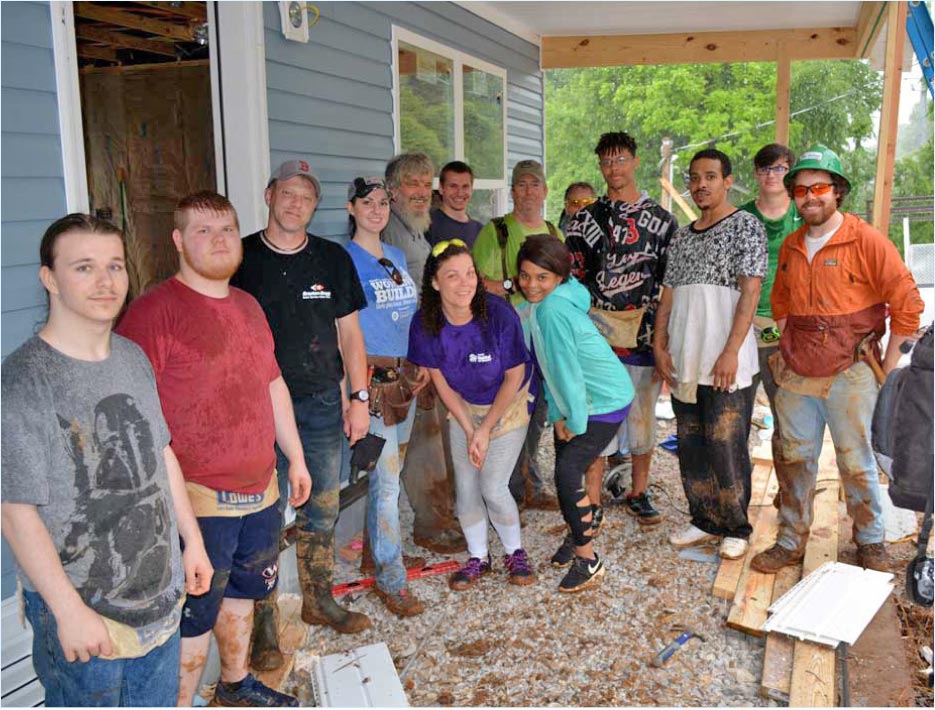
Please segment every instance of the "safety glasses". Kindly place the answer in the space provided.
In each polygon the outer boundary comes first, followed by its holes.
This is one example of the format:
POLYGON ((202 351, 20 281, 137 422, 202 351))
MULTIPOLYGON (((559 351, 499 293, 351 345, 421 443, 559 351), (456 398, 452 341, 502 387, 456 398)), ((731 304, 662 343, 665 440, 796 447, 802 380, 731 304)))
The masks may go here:
POLYGON ((804 198, 810 193, 816 196, 822 196, 830 193, 833 189, 834 185, 830 183, 816 183, 811 185, 796 185, 793 189, 793 195, 797 198, 804 198))
POLYGON ((781 176, 788 172, 790 168, 785 165, 773 165, 775 166, 756 167, 755 172, 760 175, 767 175, 771 173, 774 173, 781 176))
POLYGON ((384 269, 393 281, 398 285, 403 285, 404 279, 401 273, 392 261, 385 257, 378 260, 378 262, 384 269))
POLYGON ((459 239, 450 239, 452 240, 441 241, 434 246, 431 253, 433 257, 438 257, 451 246, 461 247, 466 249, 467 247, 466 243, 459 239))
POLYGON ((572 199, 566 200, 566 205, 575 209, 578 210, 596 202, 596 198, 582 198, 578 199, 572 199))

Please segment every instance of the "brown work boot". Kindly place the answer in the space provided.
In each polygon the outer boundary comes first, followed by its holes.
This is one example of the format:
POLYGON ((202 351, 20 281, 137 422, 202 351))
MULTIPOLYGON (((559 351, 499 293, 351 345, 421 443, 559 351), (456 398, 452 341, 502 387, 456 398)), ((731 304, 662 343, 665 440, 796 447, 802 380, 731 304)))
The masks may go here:
MULTIPOLYGON (((411 556, 403 553, 402 558, 403 564, 406 570, 421 569, 425 567, 427 563, 426 558, 419 556, 411 556)), ((371 555, 362 556, 360 568, 361 573, 368 577, 374 576, 375 572, 375 563, 371 555)))
POLYGON ((413 533, 413 540, 415 544, 436 553, 448 555, 464 552, 468 549, 463 535, 460 531, 453 528, 449 528, 429 535, 413 533))
POLYGON ((348 610, 337 604, 332 594, 332 587, 334 556, 333 549, 333 533, 314 533, 299 531, 296 545, 298 574, 303 598, 301 617, 304 623, 315 625, 327 625, 340 633, 349 634, 358 633, 371 627, 371 621, 366 615, 348 610))
POLYGON ((871 543, 873 544, 857 545, 857 562, 860 567, 883 572, 890 572, 890 559, 883 543, 871 543))
POLYGON ((275 670, 281 667, 284 660, 278 643, 279 613, 277 599, 277 592, 274 588, 271 594, 264 599, 255 601, 251 644, 250 665, 254 670, 263 671, 275 670))
POLYGON ((382 590, 375 584, 373 590, 385 605, 387 609, 401 618, 415 616, 421 614, 424 610, 424 604, 408 589, 403 589, 396 593, 389 593, 382 590))
POLYGON ((774 574, 784 567, 796 564, 802 561, 804 557, 804 551, 795 550, 791 550, 782 546, 777 543, 768 549, 757 554, 751 559, 751 567, 756 571, 767 574, 774 574))

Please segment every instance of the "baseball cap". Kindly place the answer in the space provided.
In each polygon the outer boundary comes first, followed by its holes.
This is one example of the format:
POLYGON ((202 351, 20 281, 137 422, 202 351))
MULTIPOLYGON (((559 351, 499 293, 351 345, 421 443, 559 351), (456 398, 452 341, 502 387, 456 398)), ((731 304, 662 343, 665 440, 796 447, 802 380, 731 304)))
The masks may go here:
POLYGON ((514 165, 512 176, 511 185, 515 185, 522 176, 527 174, 534 176, 544 183, 545 177, 542 166, 539 162, 532 160, 521 160, 514 165))
POLYGON ((286 180, 298 175, 302 175, 310 179, 314 186, 318 197, 321 198, 321 186, 319 180, 311 171, 309 163, 305 160, 301 159, 293 159, 283 162, 271 175, 267 187, 271 187, 274 182, 278 180, 286 180))
POLYGON ((369 176, 367 177, 357 177, 348 185, 347 192, 347 198, 349 202, 357 198, 364 198, 376 189, 380 189, 387 190, 387 185, 385 179, 381 176, 369 176))

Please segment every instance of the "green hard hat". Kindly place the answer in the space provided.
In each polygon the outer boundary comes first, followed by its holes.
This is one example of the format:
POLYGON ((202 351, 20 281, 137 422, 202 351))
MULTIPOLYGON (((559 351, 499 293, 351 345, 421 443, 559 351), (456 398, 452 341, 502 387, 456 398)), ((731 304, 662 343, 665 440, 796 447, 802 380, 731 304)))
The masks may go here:
POLYGON ((786 175, 783 183, 788 187, 792 185, 796 173, 801 170, 822 170, 837 176, 844 180, 849 190, 851 187, 849 179, 843 173, 840 161, 837 155, 824 145, 816 144, 800 155, 798 160, 786 175))

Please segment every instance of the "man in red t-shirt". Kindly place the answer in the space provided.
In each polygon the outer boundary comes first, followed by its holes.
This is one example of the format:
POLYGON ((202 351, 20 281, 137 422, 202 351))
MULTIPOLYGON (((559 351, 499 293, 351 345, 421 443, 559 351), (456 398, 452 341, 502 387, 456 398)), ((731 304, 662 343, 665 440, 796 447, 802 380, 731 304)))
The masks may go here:
POLYGON ((228 284, 243 257, 236 211, 227 199, 213 192, 199 192, 182 199, 176 210, 172 237, 180 256, 179 273, 132 302, 117 331, 138 343, 152 362, 163 411, 172 437, 171 446, 180 462, 186 485, 215 573, 209 593, 187 599, 182 616, 179 706, 191 706, 207 655, 212 628, 216 636, 221 658, 221 678, 214 697, 219 705, 297 706, 297 699, 264 686, 247 669, 254 600, 266 597, 277 584, 280 524, 274 446, 277 442, 289 461, 290 504, 301 505, 310 493, 310 480, 295 422, 290 395, 275 360, 272 336, 262 309, 252 296, 228 284))

